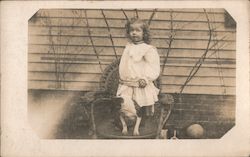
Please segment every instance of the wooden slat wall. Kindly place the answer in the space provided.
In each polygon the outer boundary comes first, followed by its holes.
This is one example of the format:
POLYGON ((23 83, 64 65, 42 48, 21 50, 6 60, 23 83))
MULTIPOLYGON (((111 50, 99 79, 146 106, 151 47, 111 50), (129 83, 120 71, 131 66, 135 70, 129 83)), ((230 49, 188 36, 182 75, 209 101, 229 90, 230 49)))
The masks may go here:
MULTIPOLYGON (((99 89, 99 80, 103 69, 108 65, 116 58, 115 53, 120 57, 127 42, 125 35, 124 27, 126 20, 124 13, 130 18, 138 14, 141 19, 148 20, 153 13, 154 9, 121 10, 111 9, 102 11, 93 9, 87 10, 73 10, 41 9, 29 21, 29 44, 28 51, 29 89, 46 89, 79 90, 86 91, 99 89), (55 63, 55 58, 59 59, 57 66, 55 63), (113 44, 110 38, 112 36, 113 44), (107 23, 104 21, 106 17, 107 23)), ((162 78, 162 92, 171 93, 180 92, 180 88, 184 83, 193 67, 205 52, 208 43, 209 35, 209 30, 206 15, 203 9, 162 9, 156 11, 151 22, 152 45, 156 46, 161 57, 162 67, 169 45, 169 39, 171 31, 171 14, 175 34, 162 78)), ((235 28, 225 28, 224 9, 206 9, 213 33, 210 46, 217 44, 209 50, 206 59, 197 73, 184 89, 183 93, 202 94, 218 94, 235 95, 235 55, 236 32, 235 28)))

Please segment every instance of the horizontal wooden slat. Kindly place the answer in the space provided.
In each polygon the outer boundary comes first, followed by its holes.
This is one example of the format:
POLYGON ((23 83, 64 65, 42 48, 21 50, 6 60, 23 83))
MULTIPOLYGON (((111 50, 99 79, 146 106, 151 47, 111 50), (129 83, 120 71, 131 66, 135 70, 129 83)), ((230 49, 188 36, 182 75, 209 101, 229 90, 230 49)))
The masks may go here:
MULTIPOLYGON (((28 46, 33 47, 47 47, 51 49, 52 48, 60 47, 63 48, 67 48, 67 49, 71 47, 75 49, 81 49, 79 50, 91 48, 93 49, 93 46, 91 45, 63 45, 47 44, 31 44, 28 46)), ((214 47, 213 44, 209 44, 212 46, 209 49, 209 50, 214 51, 235 51, 235 49, 225 49, 224 45, 221 43, 222 45, 219 47, 214 47), (222 46, 223 48, 223 49, 221 48, 222 46)), ((177 50, 181 50, 185 51, 189 50, 190 51, 195 51, 200 50, 204 52, 205 50, 206 52, 206 48, 184 48, 178 47, 180 48, 175 48, 171 47, 171 49, 177 50)), ((96 45, 95 48, 96 49, 100 48, 103 52, 106 48, 112 48, 113 50, 113 46, 101 45, 96 45)), ((159 47, 156 48, 158 49, 168 49, 168 47, 165 47, 165 44, 163 48, 163 46, 159 47)), ((120 48, 124 49, 125 47, 125 45, 121 46, 117 46, 114 48, 120 48)))
MULTIPOLYGON (((92 82, 99 82, 100 80, 101 74, 91 74, 81 73, 83 74, 75 73, 65 73, 64 76, 66 81, 70 81, 75 82, 73 81, 79 82, 83 82, 87 81, 92 82)), ((56 80, 56 73, 49 73, 33 72, 29 72, 28 75, 28 79, 31 80, 56 80)))
MULTIPOLYGON (((198 93, 215 94, 222 94, 226 89, 226 94, 235 94, 235 87, 229 87, 211 86, 186 86, 183 92, 184 93, 195 93, 200 92, 198 93)), ((97 90, 99 89, 98 85, 100 85, 98 83, 84 82, 81 83, 77 82, 65 82, 64 84, 65 90, 77 90, 84 91, 97 90)), ((56 83, 51 81, 30 81, 28 86, 30 90, 31 89, 54 89, 56 85, 56 83)), ((161 88, 161 92, 164 93, 179 93, 180 91, 180 87, 182 86, 174 85, 163 85, 161 88)))
MULTIPOLYGON (((62 27, 66 27, 64 26, 71 27, 75 26, 82 27, 87 27, 87 23, 85 18, 76 18, 78 19, 69 18, 65 19, 61 18, 55 18, 51 17, 49 18, 45 17, 47 18, 36 18, 36 22, 34 23, 29 23, 29 26, 39 26, 62 27)), ((173 19, 173 28, 176 29, 187 29, 204 30, 208 30, 208 25, 206 21, 193 21, 195 20, 190 21, 184 20, 182 21, 173 19)), ((170 28, 170 20, 153 20, 150 25, 150 28, 155 29, 163 29, 170 28)), ((107 23, 106 25, 104 18, 97 19, 91 18, 89 19, 88 20, 88 26, 91 27, 107 27, 107 23)), ((109 27, 121 28, 125 28, 124 27, 126 23, 126 19, 109 19, 109 27)), ((212 22, 211 20, 211 23, 212 27, 217 29, 220 30, 225 30, 224 26, 224 22, 212 22)))
MULTIPOLYGON (((74 46, 61 46, 63 47, 58 46, 54 46, 55 50, 59 50, 60 47, 62 51, 61 53, 65 53, 74 55, 94 55, 92 47, 88 47, 78 46, 80 47, 74 46)), ((197 57, 201 57, 205 51, 205 48, 204 50, 190 49, 191 50, 185 49, 171 49, 169 56, 176 57, 181 57, 185 56, 189 57, 190 56, 197 57)), ((31 54, 43 54, 45 55, 50 52, 51 53, 53 52, 51 47, 44 45, 29 45, 28 50, 30 55, 31 54)), ((103 55, 114 55, 114 51, 112 47, 96 47, 96 50, 98 54, 103 55)), ((233 51, 220 50, 217 54, 219 53, 219 57, 222 58, 226 58, 235 59, 235 55, 236 57, 235 51, 231 50, 233 51)), ((118 55, 122 55, 122 53, 124 49, 124 47, 115 47, 115 49, 118 55)), ((166 54, 167 50, 168 49, 157 48, 158 52, 162 56, 166 54)), ((207 56, 209 56, 212 58, 216 58, 216 53, 213 52, 215 51, 209 51, 207 56)))
MULTIPOLYGON (((49 40, 53 40, 57 45, 56 41, 64 41, 68 42, 72 40, 79 40, 81 41, 86 40, 90 40, 90 36, 93 39, 99 38, 101 40, 111 40, 111 39, 115 41, 118 40, 124 40, 125 42, 129 42, 128 41, 127 37, 121 35, 112 35, 112 39, 109 34, 99 35, 101 34, 98 35, 90 35, 92 36, 86 35, 81 36, 79 35, 30 35, 29 38, 30 41, 37 40, 37 38, 45 38, 49 40)), ((190 41, 207 41, 209 40, 209 36, 203 36, 205 37, 200 36, 198 37, 189 35, 191 36, 186 36, 182 37, 174 36, 172 40, 175 41, 181 42, 190 41)), ((211 41, 214 42, 235 42, 235 36, 233 35, 227 34, 226 36, 224 33, 224 35, 220 37, 221 36, 216 35, 216 37, 212 35, 211 41)), ((171 39, 169 35, 167 36, 156 36, 151 38, 151 40, 158 42, 159 39, 168 43, 170 39, 171 39)))
MULTIPOLYGON (((235 95, 235 88, 233 87, 228 88, 218 87, 214 87, 198 86, 188 86, 184 89, 183 93, 188 93, 192 94, 201 93, 214 95, 217 94, 222 94, 220 95, 224 94, 224 90, 226 95, 235 95)), ((175 86, 171 85, 173 86, 168 86, 162 90, 162 93, 178 93, 180 92, 180 88, 179 86, 175 86)))
MULTIPOLYGON (((76 65, 74 66, 81 65, 85 65, 89 64, 92 65, 99 64, 107 66, 107 65, 111 64, 114 59, 115 61, 115 58, 111 59, 102 59, 98 60, 96 59, 76 58, 70 58, 63 60, 61 58, 57 58, 61 60, 56 62, 54 57, 47 58, 43 57, 45 58, 41 58, 45 61, 30 62, 28 63, 35 64, 60 64, 61 67, 65 66, 69 66, 76 65)), ((208 68, 227 69, 235 69, 235 64, 234 66, 235 61, 231 60, 221 60, 217 61, 213 60, 208 60, 207 58, 207 60, 202 62, 201 66, 204 68, 208 68)), ((195 59, 186 60, 188 59, 176 59, 170 58, 166 61, 168 62, 164 65, 167 67, 171 66, 174 67, 192 67, 200 65, 200 63, 198 59, 194 60, 195 59)), ((163 66, 163 57, 162 59, 161 66, 163 66)))
MULTIPOLYGON (((208 77, 210 78, 202 77, 195 77, 187 84, 190 85, 208 85, 213 86, 211 85, 220 86, 222 85, 227 86, 235 86, 235 78, 225 77, 227 78, 222 78, 219 76, 215 77, 208 77)), ((66 73, 64 76, 65 82, 94 82, 98 83, 100 80, 101 74, 82 74, 70 73, 66 73)), ((56 73, 40 73, 30 72, 28 76, 30 82, 31 81, 47 81, 56 81, 56 73)), ((162 76, 161 79, 161 84, 168 84, 183 85, 187 78, 188 77, 168 76, 162 76)))
MULTIPOLYGON (((175 8, 174 11, 182 13, 188 13, 186 12, 195 13, 203 13, 204 11, 204 9, 200 8, 175 8)), ((216 14, 220 14, 225 12, 225 10, 221 8, 206 8, 206 12, 209 13, 216 14)), ((168 11, 174 10, 172 9, 166 9, 168 11)), ((159 9, 160 11, 164 11, 165 9, 161 10, 163 9, 159 9)))
MULTIPOLYGON (((74 26, 49 26, 51 27, 42 26, 36 25, 38 26, 30 25, 29 35, 37 35, 41 34, 46 35, 65 35, 84 36, 88 36, 88 28, 86 27, 74 26)), ((198 29, 200 28, 192 29, 188 29, 184 28, 173 29, 167 28, 150 28, 150 31, 153 37, 163 36, 164 37, 169 37, 170 35, 170 31, 175 32, 175 37, 181 36, 183 34, 187 34, 192 40, 192 36, 199 36, 199 38, 203 37, 204 39, 208 39, 208 33, 209 33, 208 29, 198 29)), ((109 36, 109 34, 116 36, 124 36, 125 31, 125 27, 109 27, 109 31, 107 27, 93 27, 93 26, 89 29, 91 32, 91 36, 101 36, 99 35, 105 36, 109 36)), ((235 40, 235 36, 236 32, 235 29, 225 29, 227 30, 217 28, 212 31, 213 38, 214 36, 218 36, 218 40, 221 37, 226 36, 231 40, 235 40)))
MULTIPOLYGON (((83 72, 90 73, 101 73, 100 66, 97 64, 71 64, 69 68, 70 72, 80 72, 85 73, 83 72)), ((192 70, 192 66, 188 67, 182 66, 166 66, 164 73, 164 74, 169 75, 188 75, 191 70, 192 70)), ((52 63, 46 63, 48 64, 42 63, 29 63, 29 71, 55 71, 54 68, 55 65, 52 63)), ((196 75, 199 76, 219 76, 218 69, 217 67, 211 68, 205 67, 201 67, 199 71, 198 71, 196 75)), ((226 76, 235 76, 235 69, 223 69, 223 75, 226 76)), ((102 65, 103 70, 107 65, 102 65)))
MULTIPOLYGON (((29 61, 32 62, 39 62, 45 60, 43 61, 55 60, 56 57, 61 59, 65 61, 72 59, 72 61, 82 61, 87 60, 85 61, 92 60, 97 60, 96 54, 95 53, 91 53, 89 52, 88 54, 82 53, 69 53, 61 51, 63 52, 59 53, 61 52, 53 53, 30 53, 29 56, 29 61)), ((223 58, 220 51, 218 55, 218 53, 213 51, 210 51, 206 56, 206 58, 204 62, 210 64, 216 64, 215 60, 221 62, 225 61, 225 62, 220 64, 235 64, 235 60, 233 55, 228 57, 226 55, 223 58), (226 63, 226 61, 230 62, 231 60, 231 63, 226 63)), ((189 55, 193 53, 189 53, 188 52, 189 56, 186 56, 182 55, 183 53, 176 51, 170 51, 168 57, 168 61, 175 60, 179 60, 184 62, 187 61, 198 61, 205 52, 197 52, 196 56, 194 55, 189 55)), ((100 59, 100 60, 104 60, 111 61, 115 58, 114 50, 113 52, 107 54, 105 53, 99 53, 98 55, 100 59)), ((165 59, 166 55, 166 49, 164 53, 164 51, 158 51, 161 60, 165 59)), ((117 54, 118 58, 122 57, 120 52, 117 54)), ((222 53, 226 53, 228 52, 224 52, 222 53)))
MULTIPOLYGON (((69 10, 57 9, 44 9, 37 12, 36 17, 48 16, 57 17, 69 18, 83 16, 84 18, 84 9, 74 9, 69 10)), ((162 15, 164 19, 165 18, 169 16, 170 12, 171 12, 176 16, 175 14, 185 14, 188 16, 183 18, 190 18, 194 17, 191 15, 204 14, 204 10, 202 9, 157 9, 155 17, 155 19, 159 19, 163 18, 159 15, 162 15)), ((103 11, 106 17, 113 18, 124 18, 124 15, 121 9, 103 9, 103 11)), ((214 14, 218 16, 217 17, 222 19, 224 14, 224 9, 205 9, 208 14, 210 18, 213 18, 214 14)), ((137 12, 140 18, 145 19, 149 19, 154 9, 137 9, 137 12)), ((95 18, 99 17, 99 18, 103 17, 103 16, 100 9, 85 9, 89 18, 95 18)), ((127 10, 129 9, 123 9, 127 16, 129 17, 133 17, 135 13, 134 9, 127 10)))
MULTIPOLYGON (((192 57, 198 57, 200 58, 205 52, 205 50, 193 50, 177 49, 171 49, 169 53, 169 57, 185 57, 183 56, 192 57)), ((217 51, 215 52, 214 50, 208 51, 207 56, 207 58, 216 58, 231 59, 235 59, 236 57, 235 51, 226 51, 222 49, 222 50, 217 51)), ((165 56, 166 52, 166 49, 158 49, 159 54, 162 54, 162 56, 165 56)))
MULTIPOLYGON (((42 26, 44 27, 31 25, 29 27, 29 34, 32 35, 59 35, 80 36, 86 36, 88 35, 88 31, 86 27, 52 27, 42 26)), ((110 28, 110 32, 109 32, 107 27, 92 27, 90 28, 91 32, 91 36, 106 36, 108 37, 110 33, 114 36, 125 37, 125 28, 121 27, 122 28, 110 28)), ((188 38, 197 37, 203 39, 208 39, 208 30, 198 30, 194 31, 190 30, 185 30, 185 28, 181 28, 183 29, 178 29, 172 30, 176 33, 175 38, 180 38, 180 37, 184 38, 188 38)), ((156 37, 160 36, 162 37, 166 37, 170 36, 170 31, 172 31, 168 28, 162 29, 152 29, 151 27, 151 31, 152 37, 156 37)), ((214 35, 215 33, 218 37, 220 36, 224 36, 226 32, 226 34, 231 40, 235 40, 235 36, 236 32, 227 30, 221 31, 216 29, 212 31, 214 35)))
MULTIPOLYGON (((72 53, 66 52, 62 52, 60 53, 29 53, 29 62, 40 62, 45 57, 51 57, 56 56, 68 58, 79 58, 79 60, 83 60, 80 58, 92 58, 96 59, 96 54, 94 54, 91 52, 72 53)), ((171 58, 176 58, 178 61, 178 58, 183 59, 181 58, 192 59, 199 59, 205 52, 200 51, 196 52, 193 51, 181 52, 175 50, 171 50, 169 54, 168 59, 171 58), (186 53, 188 54, 187 57, 183 57, 186 53)), ((206 56, 206 61, 212 59, 216 60, 217 58, 220 62, 220 60, 235 60, 235 54, 229 52, 221 51, 219 52, 209 51, 207 55, 206 56)), ((108 53, 100 53, 99 56, 102 59, 114 59, 115 57, 115 55, 113 49, 108 53)), ((161 58, 165 58, 167 53, 166 50, 160 51, 158 50, 159 55, 161 58)), ((116 51, 118 58, 121 57, 121 52, 116 50, 116 51)))
MULTIPOLYGON (((91 75, 101 76, 103 74, 101 73, 92 72, 94 73, 75 72, 70 71, 66 73, 63 74, 68 75, 66 74, 71 75, 82 75, 86 76, 91 75)), ((38 74, 45 75, 47 74, 51 75, 55 75, 55 71, 42 71, 34 70, 30 70, 29 73, 29 75, 34 74, 38 74)), ((222 76, 220 75, 210 75, 208 76, 204 75, 200 75, 198 76, 196 75, 192 78, 213 78, 211 79, 216 78, 222 78, 222 76)), ((165 74, 160 76, 161 78, 164 77, 162 78, 175 77, 182 77, 187 78, 187 76, 185 75, 178 74, 172 75, 174 74, 168 75, 170 74, 165 74)), ((223 78, 235 79, 235 76, 223 76, 223 78)), ((64 73, 62 72, 57 72, 60 73, 64 73)))
MULTIPOLYGON (((73 72, 90 73, 101 73, 100 66, 97 64, 91 64, 93 65, 87 64, 71 64, 69 68, 70 71, 73 72)), ((29 65, 28 70, 31 71, 46 71, 55 72, 55 65, 52 63, 29 63, 29 65)), ((108 65, 102 65, 103 69, 108 65)))
MULTIPOLYGON (((77 83, 79 82, 66 82, 64 86, 64 89, 69 90, 86 91, 90 91, 97 90, 99 89, 98 84, 89 82, 77 83)), ((56 82, 52 81, 48 82, 49 81, 29 81, 28 88, 31 89, 55 89, 57 87, 56 82)))
MULTIPOLYGON (((29 62, 32 63, 55 63, 55 60, 60 59, 60 63, 63 64, 68 64, 93 63, 97 63, 98 61, 96 55, 90 55, 86 56, 82 55, 83 56, 78 55, 74 55, 56 54, 39 55, 35 54, 30 54, 29 57, 29 62)), ((219 67, 226 68, 235 68, 235 60, 233 59, 227 59, 219 58, 221 59, 215 58, 207 58, 202 62, 202 66, 205 67, 216 67, 221 68, 219 67)), ((166 65, 187 66, 194 66, 200 59, 199 57, 195 58, 196 57, 168 57, 166 64, 166 65)), ((99 55, 99 61, 104 64, 110 64, 114 61, 115 57, 116 56, 105 56, 99 55)), ((165 59, 165 58, 162 56, 160 59, 163 66, 165 59)), ((119 59, 122 56, 118 56, 119 59)))
MULTIPOLYGON (((29 44, 43 44, 48 45, 52 43, 53 42, 52 46, 55 45, 66 45, 71 46, 73 45, 78 46, 82 45, 83 46, 92 46, 90 38, 86 37, 69 37, 71 38, 64 37, 58 38, 60 37, 49 37, 49 38, 45 36, 33 36, 33 37, 29 39, 29 44)), ((171 47, 174 48, 189 48, 204 49, 207 47, 208 41, 200 40, 174 40, 171 47)), ((112 46, 112 42, 109 38, 102 38, 92 37, 93 42, 95 46, 112 46)), ((223 46, 223 49, 235 49, 235 42, 233 41, 220 41, 217 43, 216 41, 212 41, 210 45, 211 46, 212 46, 216 43, 218 44, 216 44, 219 48, 223 46)), ((157 47, 168 48, 168 44, 169 40, 163 39, 156 39, 152 41, 153 42, 151 43, 157 47)), ((114 42, 114 46, 125 46, 128 41, 127 39, 123 38, 116 38, 113 40, 114 42)))
MULTIPOLYGON (((29 82, 31 82, 36 83, 34 82, 41 83, 49 83, 47 84, 54 83, 54 84, 61 83, 62 85, 67 84, 79 84, 79 86, 87 84, 93 84, 93 86, 98 86, 97 89, 99 86, 99 82, 97 81, 75 81, 61 80, 57 79, 59 80, 29 80, 29 82)), ((212 88, 210 87, 219 87, 224 89, 225 88, 232 88, 236 86, 221 84, 216 85, 212 85, 206 84, 208 85, 199 84, 195 84, 189 83, 184 87, 195 87, 199 86, 212 88)), ((160 89, 164 90, 165 86, 175 86, 180 87, 184 84, 160 84, 159 87, 160 89)))
MULTIPOLYGON (((169 66, 165 68, 164 74, 169 75, 184 75, 188 76, 192 68, 193 67, 171 67, 169 66)), ((211 68, 201 67, 197 73, 196 76, 208 76, 212 74, 216 76, 219 76, 220 75, 218 71, 218 68, 211 68)), ((235 76, 235 69, 224 69, 222 70, 223 72, 223 76, 235 76)))
MULTIPOLYGON (((195 77, 187 84, 190 85, 210 85, 218 86, 222 85, 235 87, 235 79, 233 78, 224 78, 216 77, 210 78, 212 77, 207 78, 203 77, 195 77)), ((185 77, 167 76, 163 76, 165 77, 161 77, 161 83, 164 84, 168 84, 183 85, 187 78, 185 77)))
MULTIPOLYGON (((99 38, 103 40, 112 40, 110 39, 117 40, 124 40, 128 41, 127 37, 124 35, 112 35, 112 37, 110 37, 110 34, 102 34, 94 35, 92 34, 91 36, 87 35, 60 35, 52 35, 46 34, 48 35, 30 35, 29 38, 30 40, 35 39, 38 37, 45 38, 49 39, 66 40, 66 41, 71 40, 75 38, 82 39, 91 38, 89 37, 95 38, 99 38)), ((172 37, 174 41, 185 41, 189 40, 194 41, 198 40, 207 41, 209 40, 209 36, 203 36, 199 35, 195 36, 180 36, 174 35, 176 36, 172 37)), ((214 35, 216 34, 216 37, 214 36, 212 34, 212 38, 211 40, 215 42, 235 42, 235 36, 231 34, 227 33, 229 34, 225 35, 225 32, 223 36, 217 36, 219 35, 215 33, 214 34, 214 35)), ((153 40, 166 40, 168 43, 170 39, 170 34, 168 31, 168 35, 164 36, 154 36, 150 39, 153 40)), ((177 34, 181 34, 177 32, 176 34, 177 34)), ((58 32, 57 34, 59 34, 58 32)))

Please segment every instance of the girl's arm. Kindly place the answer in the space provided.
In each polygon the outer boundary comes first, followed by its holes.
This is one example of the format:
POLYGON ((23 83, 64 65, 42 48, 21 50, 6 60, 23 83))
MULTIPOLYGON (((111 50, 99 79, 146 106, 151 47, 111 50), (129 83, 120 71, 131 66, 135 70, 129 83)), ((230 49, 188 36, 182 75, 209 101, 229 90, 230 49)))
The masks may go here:
POLYGON ((153 48, 150 48, 148 52, 146 53, 144 57, 146 62, 145 71, 145 76, 148 80, 153 81, 157 79, 159 77, 160 73, 160 59, 156 48, 155 47, 151 47, 153 48))

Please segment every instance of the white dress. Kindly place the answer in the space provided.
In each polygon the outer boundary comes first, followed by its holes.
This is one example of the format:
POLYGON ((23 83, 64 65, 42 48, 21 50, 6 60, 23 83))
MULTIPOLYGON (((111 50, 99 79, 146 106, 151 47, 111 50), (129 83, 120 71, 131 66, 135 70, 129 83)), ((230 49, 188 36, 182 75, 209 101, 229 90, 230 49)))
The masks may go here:
POLYGON ((117 96, 123 97, 124 101, 121 110, 125 110, 131 112, 136 113, 133 101, 135 101, 141 107, 154 105, 155 102, 158 101, 158 97, 159 89, 154 86, 153 81, 159 77, 160 71, 160 61, 157 49, 153 46, 145 43, 137 44, 130 43, 126 45, 126 46, 120 61, 119 69, 120 81, 117 93, 117 96), (145 79, 148 85, 144 88, 139 88, 138 79, 145 79))

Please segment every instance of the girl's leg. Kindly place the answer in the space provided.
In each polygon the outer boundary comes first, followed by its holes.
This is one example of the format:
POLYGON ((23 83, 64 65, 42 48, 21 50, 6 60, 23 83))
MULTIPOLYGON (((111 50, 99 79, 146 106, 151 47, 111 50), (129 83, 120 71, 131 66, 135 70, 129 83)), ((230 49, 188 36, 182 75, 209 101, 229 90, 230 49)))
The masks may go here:
POLYGON ((141 117, 137 117, 135 126, 133 131, 133 135, 136 136, 140 135, 139 131, 139 127, 141 122, 141 117))

